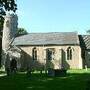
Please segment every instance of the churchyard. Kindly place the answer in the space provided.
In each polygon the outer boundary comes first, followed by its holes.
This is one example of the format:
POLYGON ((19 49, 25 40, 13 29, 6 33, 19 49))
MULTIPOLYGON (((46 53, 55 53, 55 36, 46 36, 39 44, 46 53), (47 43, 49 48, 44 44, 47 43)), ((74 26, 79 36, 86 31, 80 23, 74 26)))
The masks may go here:
POLYGON ((35 72, 32 73, 31 76, 27 75, 26 72, 17 72, 17 74, 15 74, 8 76, 5 75, 5 72, 0 72, 0 90, 90 90, 90 70, 89 68, 86 72, 86 69, 81 69, 83 70, 69 70, 67 71, 67 75, 63 77, 50 77, 46 75, 45 74, 43 71, 42 76, 39 71, 35 72))

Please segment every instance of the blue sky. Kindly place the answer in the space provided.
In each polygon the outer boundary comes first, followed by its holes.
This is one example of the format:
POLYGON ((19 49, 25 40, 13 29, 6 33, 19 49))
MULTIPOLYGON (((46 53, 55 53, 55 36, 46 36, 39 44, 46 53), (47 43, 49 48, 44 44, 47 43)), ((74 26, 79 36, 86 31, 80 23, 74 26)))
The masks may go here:
POLYGON ((86 30, 90 29, 90 0, 17 0, 18 10, 17 9, 18 19, 18 26, 21 27, 25 28, 29 33, 36 32, 67 32, 78 31, 79 34, 85 34, 86 32, 86 30))

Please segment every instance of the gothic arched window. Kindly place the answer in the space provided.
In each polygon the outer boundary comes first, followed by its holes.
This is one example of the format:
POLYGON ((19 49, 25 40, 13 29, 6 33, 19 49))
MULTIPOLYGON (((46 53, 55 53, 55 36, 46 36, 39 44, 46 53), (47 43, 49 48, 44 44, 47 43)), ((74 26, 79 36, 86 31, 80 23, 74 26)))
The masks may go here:
POLYGON ((37 50, 35 46, 32 51, 32 56, 33 60, 37 60, 37 50))
POLYGON ((73 48, 69 47, 67 49, 67 60, 72 60, 72 49, 73 48))
POLYGON ((49 48, 48 50, 47 48, 47 60, 54 60, 55 59, 54 55, 55 57, 54 53, 55 55, 55 50, 53 48, 49 48))

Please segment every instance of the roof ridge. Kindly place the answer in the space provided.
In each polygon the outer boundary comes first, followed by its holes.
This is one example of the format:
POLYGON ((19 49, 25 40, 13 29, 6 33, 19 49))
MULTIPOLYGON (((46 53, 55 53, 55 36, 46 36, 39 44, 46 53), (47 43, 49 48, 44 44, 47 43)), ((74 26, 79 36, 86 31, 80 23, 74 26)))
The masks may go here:
POLYGON ((32 32, 27 34, 42 34, 53 33, 78 33, 76 31, 74 32, 32 32))

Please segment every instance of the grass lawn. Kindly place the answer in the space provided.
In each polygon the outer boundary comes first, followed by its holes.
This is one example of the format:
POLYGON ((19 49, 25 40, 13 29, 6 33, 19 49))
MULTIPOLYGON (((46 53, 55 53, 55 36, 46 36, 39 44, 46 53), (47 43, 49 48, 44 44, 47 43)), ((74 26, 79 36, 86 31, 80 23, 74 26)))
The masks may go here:
POLYGON ((33 73, 31 77, 29 77, 24 73, 19 73, 15 75, 10 76, 6 76, 0 77, 0 90, 90 90, 90 69, 87 70, 89 71, 85 71, 84 69, 82 70, 68 70, 67 73, 68 73, 67 76, 63 77, 48 77, 44 74, 41 75, 37 73, 33 73))

